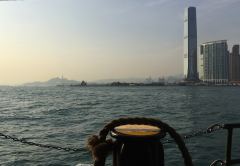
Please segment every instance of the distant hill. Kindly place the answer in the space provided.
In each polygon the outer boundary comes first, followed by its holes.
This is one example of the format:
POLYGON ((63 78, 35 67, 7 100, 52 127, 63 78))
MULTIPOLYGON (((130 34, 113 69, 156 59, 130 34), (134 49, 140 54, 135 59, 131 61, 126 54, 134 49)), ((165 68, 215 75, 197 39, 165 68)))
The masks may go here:
POLYGON ((82 82, 74 80, 69 80, 66 78, 62 78, 57 77, 53 78, 47 81, 43 82, 39 82, 39 81, 30 83, 26 83, 22 85, 24 86, 50 86, 65 85, 70 85, 79 84, 82 82))

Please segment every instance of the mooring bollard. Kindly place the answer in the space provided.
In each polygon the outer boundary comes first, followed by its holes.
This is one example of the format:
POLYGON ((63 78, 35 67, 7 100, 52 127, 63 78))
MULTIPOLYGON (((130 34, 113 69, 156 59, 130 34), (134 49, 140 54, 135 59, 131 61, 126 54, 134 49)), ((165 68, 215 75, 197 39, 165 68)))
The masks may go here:
POLYGON ((193 166, 191 157, 180 135, 171 127, 167 124, 161 121, 156 119, 146 118, 120 118, 109 123, 105 125, 98 135, 91 136, 88 140, 88 148, 91 152, 93 157, 94 166, 105 166, 105 162, 108 155, 113 151, 113 166, 164 166, 164 151, 161 139, 165 137, 166 134, 169 134, 173 139, 177 145, 182 155, 184 162, 186 166, 193 166), (109 132, 114 139, 107 139, 109 132))
POLYGON ((123 125, 114 128, 111 132, 112 137, 116 138, 115 147, 113 150, 113 166, 164 166, 164 151, 163 146, 160 140, 162 138, 167 134, 159 128, 155 126, 147 125, 123 125))

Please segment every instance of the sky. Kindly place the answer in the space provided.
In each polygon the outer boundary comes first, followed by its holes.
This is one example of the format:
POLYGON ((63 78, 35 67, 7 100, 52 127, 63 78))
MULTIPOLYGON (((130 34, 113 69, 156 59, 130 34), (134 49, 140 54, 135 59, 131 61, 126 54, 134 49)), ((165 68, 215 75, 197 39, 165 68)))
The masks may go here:
POLYGON ((146 78, 150 76, 154 78, 173 75, 178 75, 183 73, 183 23, 184 7, 193 6, 197 7, 198 41, 198 45, 204 42, 216 40, 227 39, 231 50, 232 44, 240 44, 240 0, 123 0, 32 0, 4 1, 0 0, 0 85, 17 85, 28 82, 39 81, 45 81, 53 77, 59 76, 63 76, 69 79, 92 81, 104 79, 131 78, 146 78))

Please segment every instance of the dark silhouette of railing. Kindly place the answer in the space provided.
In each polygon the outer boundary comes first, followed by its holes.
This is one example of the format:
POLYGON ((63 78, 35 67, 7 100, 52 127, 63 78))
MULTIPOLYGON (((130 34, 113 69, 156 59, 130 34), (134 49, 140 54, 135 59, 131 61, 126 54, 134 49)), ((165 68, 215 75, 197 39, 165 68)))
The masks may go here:
POLYGON ((228 133, 227 139, 226 154, 226 159, 225 161, 221 160, 216 160, 209 166, 217 166, 215 165, 219 164, 227 166, 230 166, 238 164, 240 164, 240 158, 238 159, 232 159, 232 143, 233 129, 235 129, 240 128, 240 123, 233 123, 229 124, 225 124, 223 125, 223 129, 226 129, 228 133))

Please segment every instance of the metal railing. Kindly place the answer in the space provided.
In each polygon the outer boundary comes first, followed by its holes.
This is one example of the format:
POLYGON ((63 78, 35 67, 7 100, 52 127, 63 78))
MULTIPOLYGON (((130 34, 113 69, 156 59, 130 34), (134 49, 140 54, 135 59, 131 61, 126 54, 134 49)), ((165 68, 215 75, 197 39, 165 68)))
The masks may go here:
POLYGON ((226 154, 226 159, 225 161, 221 160, 216 160, 209 166, 217 166, 219 164, 227 166, 231 166, 233 165, 240 164, 240 158, 238 159, 232 159, 232 145, 233 129, 235 129, 240 128, 240 123, 232 123, 230 124, 225 124, 223 125, 223 129, 226 129, 228 133, 227 137, 226 154))
MULTIPOLYGON (((183 140, 186 140, 194 137, 198 137, 212 133, 223 129, 228 131, 227 136, 226 155, 226 159, 224 160, 216 160, 209 166, 216 166, 220 164, 220 165, 225 166, 230 166, 238 164, 240 164, 240 158, 238 159, 232 159, 232 145, 233 129, 235 129, 240 128, 240 123, 232 123, 228 124, 216 124, 212 125, 206 129, 199 130, 182 136, 183 140)), ((32 146, 36 146, 38 147, 51 149, 60 150, 71 152, 79 152, 84 150, 84 148, 77 148, 65 147, 53 145, 36 143, 35 142, 27 141, 23 138, 22 139, 5 134, 4 134, 0 132, 0 138, 11 140, 15 142, 19 142, 26 145, 32 146)), ((173 143, 174 141, 170 139, 168 140, 163 140, 162 143, 164 144, 173 143)))

